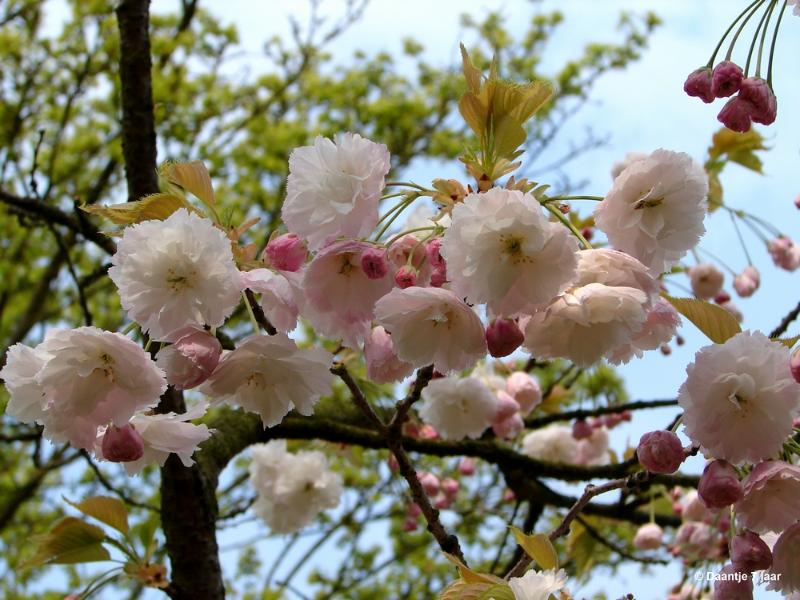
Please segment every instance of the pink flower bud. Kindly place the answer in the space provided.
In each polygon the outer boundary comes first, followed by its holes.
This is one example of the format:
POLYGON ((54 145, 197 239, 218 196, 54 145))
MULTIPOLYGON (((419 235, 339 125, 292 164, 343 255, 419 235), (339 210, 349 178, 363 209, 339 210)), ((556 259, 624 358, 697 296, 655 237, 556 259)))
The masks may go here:
POLYGON ((717 509, 726 507, 740 500, 743 495, 742 485, 735 470, 731 464, 723 460, 714 460, 705 467, 698 486, 698 495, 708 508, 717 509))
POLYGON ((585 439, 591 437, 593 432, 593 427, 583 419, 579 419, 573 423, 572 432, 572 436, 577 440, 585 439))
POLYGON ((684 84, 684 91, 690 96, 699 98, 706 103, 711 103, 715 97, 712 91, 712 70, 708 67, 702 67, 692 72, 687 78, 684 84))
POLYGON ((476 465, 474 459, 469 457, 465 457, 460 460, 458 468, 460 473, 465 476, 469 476, 474 474, 476 469, 476 465))
POLYGON ((753 585, 752 578, 746 573, 742 573, 733 565, 729 564, 722 568, 719 576, 715 579, 713 600, 752 600, 753 596, 753 585))
POLYGON ((447 282, 447 276, 446 267, 442 266, 440 267, 438 266, 433 268, 431 275, 430 283, 431 287, 440 287, 447 282))
POLYGON ((381 279, 386 276, 389 270, 385 254, 385 250, 374 247, 368 247, 361 253, 361 267, 366 276, 370 279, 381 279))
POLYGON ((795 207, 800 210, 800 195, 799 195, 795 198, 794 203, 795 207))
POLYGON ((107 460, 113 462, 130 462, 138 460, 144 455, 144 442, 141 436, 131 424, 126 424, 122 427, 118 427, 112 424, 106 429, 101 445, 103 457, 107 460))
POLYGON ((399 464, 394 454, 390 454, 388 460, 388 465, 391 471, 396 472, 399 468, 399 464))
POLYGON ((583 236, 586 241, 591 241, 591 240, 593 236, 594 232, 593 228, 589 227, 584 227, 581 231, 581 235, 583 236))
POLYGON ((418 272, 413 266, 405 265, 396 271, 394 278, 395 282, 399 288, 404 289, 416 285, 418 272))
POLYGON ((758 288, 760 284, 760 276, 758 271, 754 266, 750 265, 745 268, 742 272, 734 278, 733 286, 737 293, 741 297, 750 297, 758 288))
POLYGON ((743 133, 750 130, 752 123, 752 119, 751 115, 754 108, 750 102, 741 98, 739 94, 729 100, 717 116, 717 120, 731 130, 737 132, 743 133))
POLYGON ((425 492, 429 496, 435 496, 439 491, 440 486, 439 481, 437 477, 431 473, 427 472, 422 472, 418 477, 421 484, 425 492))
POLYGON ((497 422, 502 421, 518 413, 520 407, 516 400, 503 390, 496 393, 497 399, 495 411, 492 421, 497 422))
POLYGON ((798 246, 789 238, 785 236, 780 236, 768 242, 767 248, 775 265, 788 271, 795 271, 800 265, 800 246, 798 246))
POLYGON ((708 299, 712 298, 719 293, 724 282, 724 274, 712 264, 708 263, 704 263, 690 268, 688 272, 690 277, 692 290, 696 297, 702 299, 708 299))
POLYGON ((440 249, 442 241, 441 238, 435 238, 427 243, 426 248, 426 253, 428 261, 432 268, 430 285, 433 287, 440 287, 447 282, 447 275, 446 262, 440 253, 440 249))
POLYGON ((515 413, 502 421, 498 421, 492 424, 492 429, 496 436, 503 439, 514 439, 524 428, 524 422, 519 413, 515 413))
POLYGON ((435 499, 434 504, 435 509, 443 510, 448 509, 452 505, 453 499, 443 494, 439 494, 435 499))
POLYGON ((731 547, 731 559, 733 564, 740 570, 750 572, 767 569, 772 565, 772 554, 768 546, 758 535, 751 531, 747 530, 732 538, 731 547))
POLYGON ((655 523, 648 523, 639 527, 634 537, 633 542, 634 547, 641 550, 653 550, 658 548, 662 545, 663 529, 655 523))
POLYGON ((418 524, 416 519, 406 519, 403 524, 402 529, 405 532, 410 532, 414 531, 418 528, 418 524))
POLYGON ((601 419, 601 424, 609 429, 613 428, 620 424, 624 419, 622 415, 618 413, 611 413, 603 416, 601 419))
POLYGON ((211 376, 219 361, 222 349, 220 342, 208 332, 201 329, 187 328, 176 333, 170 337, 176 339, 172 344, 161 349, 156 356, 156 364, 165 371, 168 382, 178 390, 184 390, 194 388, 202 383, 211 376))
POLYGON ((298 271, 303 265, 307 256, 307 251, 303 242, 293 233, 278 236, 269 241, 265 249, 262 260, 268 259, 270 264, 278 270, 294 272, 298 271))
POLYGON ((722 290, 714 297, 714 302, 720 305, 730 301, 731 297, 726 291, 722 290))
POLYGON ((678 469, 685 459, 683 448, 679 438, 674 432, 662 430, 646 433, 641 437, 637 451, 638 460, 643 467, 653 473, 673 473, 678 469))
POLYGON ((506 388, 508 393, 516 400, 520 407, 520 413, 524 416, 528 414, 537 406, 542 402, 542 393, 538 382, 528 374, 522 371, 516 371, 509 376, 506 382, 506 388))
POLYGON ((411 502, 407 505, 406 512, 407 517, 411 518, 415 518, 419 517, 422 513, 420 506, 415 502, 411 502))
POLYGON ((729 97, 738 91, 744 78, 742 69, 738 65, 731 61, 726 60, 718 64, 714 69, 712 74, 711 91, 717 98, 729 97))
POLYGON ((503 501, 508 502, 513 502, 516 498, 514 491, 510 489, 506 489, 503 495, 503 501))
POLYGON ((667 344, 662 344, 659 348, 661 353, 665 356, 669 356, 672 352, 671 347, 667 344))
POLYGON ((675 337, 675 341, 676 345, 681 346, 683 346, 685 342, 684 338, 682 336, 678 335, 675 337))
POLYGON ((793 377, 796 382, 800 384, 800 347, 792 353, 790 360, 790 370, 793 377))
POLYGON ((434 427, 428 424, 425 424, 420 427, 418 434, 419 439, 426 439, 431 440, 439 438, 438 433, 434 427))
POLYGON ((459 482, 455 479, 449 477, 442 480, 441 485, 441 491, 447 496, 452 498, 457 495, 460 486, 459 482))
POLYGON ((750 115, 752 121, 765 125, 771 124, 775 121, 777 113, 777 101, 774 93, 769 85, 764 79, 756 77, 750 77, 741 81, 741 85, 738 96, 741 99, 748 102, 752 107, 750 115))
POLYGON ((515 321, 511 319, 499 318, 492 321, 486 328, 485 335, 489 352, 493 357, 498 358, 507 356, 514 352, 524 342, 524 335, 515 321))

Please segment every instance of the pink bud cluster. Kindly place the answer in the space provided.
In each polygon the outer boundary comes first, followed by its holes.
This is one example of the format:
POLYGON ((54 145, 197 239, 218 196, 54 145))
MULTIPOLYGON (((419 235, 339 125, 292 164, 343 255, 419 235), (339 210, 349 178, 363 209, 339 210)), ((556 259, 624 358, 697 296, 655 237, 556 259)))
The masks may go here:
POLYGON ((774 122, 777 114, 777 100, 769 82, 759 77, 745 77, 741 67, 732 61, 726 60, 716 65, 713 70, 708 66, 697 69, 688 76, 684 84, 684 91, 690 96, 697 97, 706 103, 711 103, 717 98, 724 98, 736 95, 728 101, 718 115, 718 120, 729 129, 738 132, 749 131, 753 122, 768 125, 774 122))

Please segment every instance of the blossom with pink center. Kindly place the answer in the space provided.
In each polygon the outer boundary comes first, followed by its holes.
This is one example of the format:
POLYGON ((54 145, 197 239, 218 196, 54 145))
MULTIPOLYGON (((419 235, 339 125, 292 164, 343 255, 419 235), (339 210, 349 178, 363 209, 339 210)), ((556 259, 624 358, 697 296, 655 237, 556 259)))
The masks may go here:
POLYGON ((731 547, 730 552, 732 563, 737 566, 740 570, 750 572, 767 569, 772 565, 772 554, 770 549, 766 543, 758 535, 751 531, 745 530, 734 537, 731 541, 731 547))
POLYGON ((102 438, 101 446, 102 450, 102 457, 106 460, 113 462, 131 462, 142 458, 144 451, 144 442, 141 436, 132 425, 126 424, 121 427, 112 424, 106 430, 102 438))
POLYGON ((200 444, 210 438, 213 432, 205 424, 195 424, 191 422, 202 417, 205 413, 207 407, 206 403, 199 403, 190 408, 186 413, 178 414, 172 412, 164 414, 136 414, 130 422, 144 441, 144 454, 139 460, 125 463, 124 467, 129 476, 139 472, 148 464, 163 466, 170 454, 175 454, 184 466, 189 467, 194 464, 192 456, 200 444))
POLYGON ((740 297, 751 297, 759 287, 760 283, 760 275, 757 269, 753 266, 749 265, 739 274, 734 278, 733 285, 734 289, 740 297))
POLYGON ((217 366, 222 349, 219 341, 208 332, 202 329, 190 328, 185 328, 172 335, 173 343, 162 348, 156 355, 156 364, 165 372, 169 384, 180 390, 190 389, 199 385, 207 379, 217 366))
POLYGON ((286 198, 282 207, 282 220, 290 231, 306 241, 311 250, 316 250, 338 237, 358 238, 368 235, 378 222, 378 203, 390 165, 390 155, 385 145, 375 143, 356 134, 345 133, 336 136, 334 141, 318 136, 313 145, 296 148, 290 155, 286 198))
POLYGON ((155 406, 167 385, 164 374, 138 344, 120 334, 104 331, 95 327, 81 327, 76 329, 55 329, 48 332, 44 341, 31 352, 17 350, 9 353, 2 375, 6 381, 11 395, 10 405, 14 406, 18 414, 31 415, 44 426, 44 436, 51 441, 68 442, 75 447, 89 450, 94 447, 98 428, 111 423, 119 427, 126 425, 135 412, 155 406), (30 394, 38 394, 41 403, 31 401, 30 394))
POLYGON ((800 385, 793 380, 789 367, 789 350, 781 343, 772 341, 760 332, 745 331, 730 338, 725 343, 708 346, 697 352, 694 362, 687 366, 687 379, 679 390, 678 403, 684 409, 683 422, 687 436, 696 444, 702 446, 704 452, 737 465, 771 458, 777 454, 792 431, 792 419, 800 408, 800 385))
POLYGON ((795 523, 784 530, 772 548, 773 563, 769 573, 772 577, 767 589, 780 591, 785 595, 791 592, 800 592, 800 523, 795 523))
POLYGON ((391 337, 382 326, 375 326, 364 342, 364 356, 367 368, 367 376, 376 383, 382 384, 399 381, 413 373, 414 366, 398 359, 393 346, 391 337))
POLYGON ((647 311, 646 320, 641 330, 633 336, 629 344, 624 344, 612 350, 608 356, 609 361, 615 364, 627 363, 635 356, 641 358, 645 351, 660 348, 662 353, 669 354, 669 348, 666 344, 674 337, 677 328, 681 322, 679 315, 673 306, 666 300, 659 296, 647 311))
POLYGON ((234 261, 230 239, 208 219, 182 208, 163 220, 150 220, 126 227, 111 260, 113 264, 108 273, 118 289, 122 306, 127 312, 154 340, 163 341, 173 332, 187 326, 220 327, 240 301, 239 272, 234 261))
POLYGON ((490 355, 496 358, 504 357, 513 353, 524 342, 524 335, 515 321, 511 319, 499 318, 491 321, 487 327, 485 334, 487 345, 490 355))
POLYGON ((768 242, 767 247, 769 253, 775 265, 790 272, 796 270, 800 264, 800 247, 792 240, 786 236, 780 236, 768 242))
POLYGON ((729 506, 742 498, 743 491, 737 473, 731 464, 723 460, 714 460, 707 464, 700 479, 697 490, 699 496, 706 506, 712 509, 720 509, 729 506))
POLYGON ((590 436, 578 441, 578 452, 575 461, 576 464, 589 466, 604 465, 610 463, 609 448, 609 433, 606 427, 594 428, 590 436))
POLYGON ((263 254, 262 260, 268 261, 271 266, 278 270, 284 271, 295 272, 301 269, 307 257, 307 250, 304 243, 300 240, 296 234, 290 233, 277 236, 268 242, 263 254))
POLYGON ((242 287, 249 289, 261 296, 260 305, 268 321, 280 332, 288 333, 296 327, 299 312, 297 298, 299 292, 296 288, 300 287, 300 275, 291 272, 277 273, 268 269, 260 268, 245 272, 241 272, 240 276, 242 287))
POLYGON ((41 343, 33 349, 21 343, 17 343, 10 347, 6 355, 6 363, 0 372, 0 377, 4 382, 9 395, 9 399, 5 411, 9 415, 23 422, 41 422, 48 404, 43 388, 37 380, 37 375, 52 356, 43 351, 41 343))
POLYGON ((334 339, 341 339, 346 346, 354 348, 365 339, 369 332, 374 313, 375 303, 392 289, 392 281, 388 275, 379 279, 370 279, 361 268, 361 258, 364 251, 370 248, 367 244, 355 241, 340 241, 332 244, 319 251, 315 257, 305 269, 301 286, 302 293, 301 312, 319 334, 334 339))
POLYGON ((560 425, 550 425, 543 428, 532 431, 525 436, 522 441, 522 453, 537 460, 556 463, 574 464, 578 461, 579 443, 572 435, 571 427, 560 425))
POLYGON ((615 179, 612 188, 594 210, 596 226, 606 234, 610 243, 615 249, 628 253, 647 266, 654 275, 662 273, 676 264, 699 240, 705 231, 703 223, 707 207, 708 179, 703 167, 686 154, 658 149, 646 159, 634 162, 615 179))
POLYGON ((714 67, 712 75, 711 91, 716 98, 728 97, 739 91, 744 76, 741 67, 734 62, 726 60, 721 62, 714 67))
POLYGON ((685 459, 685 454, 679 438, 674 432, 661 430, 645 433, 641 438, 637 450, 637 456, 640 463, 649 471, 653 473, 673 473, 678 469, 685 459))
POLYGON ((704 103, 711 103, 715 98, 712 88, 712 70, 707 66, 695 70, 688 76, 684 84, 684 90, 687 95, 700 98, 704 103))
POLYGON ((506 381, 506 390, 516 401, 519 405, 519 410, 523 417, 527 415, 542 402, 542 392, 537 380, 524 371, 515 371, 510 375, 506 381))
POLYGON ((707 300, 715 297, 722 287, 724 282, 724 274, 712 264, 708 263, 704 263, 689 268, 688 272, 691 282, 692 291, 697 298, 707 300))
POLYGON ((493 314, 508 317, 542 307, 568 286, 575 275, 577 243, 564 226, 547 221, 539 202, 531 195, 515 190, 493 188, 484 193, 471 194, 453 208, 452 221, 443 238, 441 254, 447 261, 448 273, 454 292, 473 303, 486 303, 493 314))
POLYGON ((490 389, 477 378, 445 377, 433 380, 422 390, 422 401, 417 410, 424 422, 436 428, 442 438, 457 440, 467 437, 477 439, 491 424, 497 409, 497 399, 490 389))
POLYGON ((614 163, 611 170, 612 179, 616 178, 621 173, 629 166, 636 161, 642 160, 648 157, 648 154, 640 152, 628 152, 623 159, 614 163))
POLYGON ((320 397, 330 393, 333 376, 330 372, 332 354, 320 348, 298 348, 294 342, 282 333, 272 336, 256 335, 248 337, 234 350, 225 355, 212 375, 203 385, 201 391, 218 400, 239 406, 250 412, 258 413, 266 428, 277 425, 293 407, 302 415, 312 415, 314 406, 320 397))
POLYGON ((797 522, 800 517, 800 467, 780 461, 765 461, 757 465, 745 479, 743 485, 743 497, 736 505, 736 514, 742 526, 758 533, 769 531, 779 532, 797 522))
POLYGON ((571 290, 559 297, 545 309, 532 315, 525 332, 525 346, 534 356, 544 358, 567 358, 580 366, 590 366, 622 345, 628 344, 643 327, 646 321, 649 298, 642 290, 628 287, 612 287, 597 283, 592 283, 571 290))
POLYGON ((417 367, 433 364, 440 373, 447 373, 469 368, 487 353, 483 326, 477 314, 451 291, 441 288, 410 287, 404 290, 394 289, 375 304, 375 318, 391 334, 395 350, 399 358, 417 367))
POLYGON ((639 527, 633 539, 633 546, 638 549, 643 550, 653 550, 658 548, 662 545, 663 532, 662 528, 655 523, 648 523, 639 527))

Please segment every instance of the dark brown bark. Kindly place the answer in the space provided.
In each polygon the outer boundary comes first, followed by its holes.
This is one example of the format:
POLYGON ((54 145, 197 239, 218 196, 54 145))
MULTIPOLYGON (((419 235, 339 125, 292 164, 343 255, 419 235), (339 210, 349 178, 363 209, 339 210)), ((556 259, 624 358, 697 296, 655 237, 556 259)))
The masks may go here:
MULTIPOLYGON (((161 519, 171 565, 170 584, 166 591, 174 600, 222 600, 225 596, 216 538, 216 522, 218 510, 215 494, 218 470, 201 470, 198 464, 186 469, 175 455, 171 455, 161 470, 161 519)), ((151 70, 152 66, 149 36, 149 0, 123 0, 116 10, 120 36, 120 70, 122 101, 122 141, 129 200, 134 201, 145 195, 158 192, 156 168, 156 141, 153 108, 151 70)), ((162 397, 158 412, 185 412, 182 394, 170 388, 162 397)))
POLYGON ((151 70, 152 66, 149 35, 149 0, 123 0, 116 10, 120 35, 120 68, 122 115, 122 142, 129 201, 135 201, 146 195, 159 192, 156 170, 156 139, 153 107, 151 70))

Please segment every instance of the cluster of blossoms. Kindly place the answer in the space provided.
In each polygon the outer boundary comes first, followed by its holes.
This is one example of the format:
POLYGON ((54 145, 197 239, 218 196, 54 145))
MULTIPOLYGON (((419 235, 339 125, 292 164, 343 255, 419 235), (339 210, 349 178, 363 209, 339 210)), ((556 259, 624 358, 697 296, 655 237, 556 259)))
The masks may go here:
MULTIPOLYGON (((775 46, 784 10, 789 2, 782 3, 777 0, 765 0, 751 3, 732 23, 717 46, 707 65, 697 69, 688 76, 684 84, 684 91, 690 96, 697 97, 707 104, 718 98, 730 98, 717 116, 718 120, 729 129, 738 132, 748 132, 754 122, 768 126, 775 121, 777 114, 777 101, 772 84, 772 70, 775 46), (750 20, 763 8, 764 14, 757 22, 744 69, 731 59, 737 41, 750 20), (762 55, 771 20, 776 9, 778 13, 773 29, 771 46, 766 61, 767 79, 761 77, 762 55), (714 65, 715 58, 725 39, 735 29, 725 60, 714 65), (757 59, 753 60, 756 47, 758 51, 757 59), (754 67, 754 74, 750 75, 751 63, 754 67)), ((800 14, 797 7, 795 3, 795 14, 800 14)))
POLYGON ((343 489, 342 477, 329 469, 326 456, 321 451, 304 451, 293 453, 287 451, 285 440, 274 440, 265 444, 251 446, 252 459, 249 467, 250 483, 259 495, 253 507, 256 514, 261 517, 274 533, 282 534, 295 532, 305 527, 323 510, 335 508, 339 504, 343 489))
MULTIPOLYGON (((797 543, 800 515, 800 467, 784 460, 784 446, 795 432, 794 425, 800 412, 800 372, 797 355, 791 357, 787 347, 757 332, 745 331, 734 336, 724 343, 701 349, 687 368, 688 378, 679 390, 678 403, 684 410, 682 417, 685 433, 694 446, 713 459, 705 467, 697 491, 688 493, 676 507, 685 522, 677 532, 673 551, 689 561, 730 559, 731 563, 723 568, 725 573, 746 573, 771 568, 770 587, 785 593, 800 591, 794 547, 797 543), (732 526, 736 532, 728 545, 724 535, 732 526), (772 553, 765 540, 767 535, 776 537, 772 553), (733 524, 727 516, 730 507, 734 508, 736 520, 733 524)), ((686 455, 678 437, 668 430, 643 435, 637 453, 641 464, 652 473, 672 473, 679 467, 686 455)), ((715 598, 752 597, 752 577, 719 579, 715 598)))

